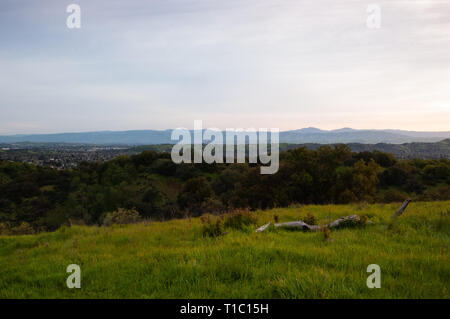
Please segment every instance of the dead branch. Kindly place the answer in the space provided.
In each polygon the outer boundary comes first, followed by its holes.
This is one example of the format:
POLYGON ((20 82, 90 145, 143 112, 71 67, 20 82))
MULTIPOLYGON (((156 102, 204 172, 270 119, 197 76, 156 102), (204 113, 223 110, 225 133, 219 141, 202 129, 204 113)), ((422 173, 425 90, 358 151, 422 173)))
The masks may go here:
POLYGON ((353 224, 351 223, 356 223, 360 221, 360 218, 356 215, 349 215, 351 216, 346 216, 338 219, 326 225, 329 229, 334 228, 338 228, 336 227, 342 226, 342 224, 348 223, 353 224))
POLYGON ((257 231, 254 232, 261 232, 265 230, 270 226, 271 222, 268 223, 262 226, 255 230, 257 231))
POLYGON ((401 215, 407 207, 408 205, 411 201, 411 199, 406 199, 403 203, 399 210, 390 218, 393 219, 401 215))

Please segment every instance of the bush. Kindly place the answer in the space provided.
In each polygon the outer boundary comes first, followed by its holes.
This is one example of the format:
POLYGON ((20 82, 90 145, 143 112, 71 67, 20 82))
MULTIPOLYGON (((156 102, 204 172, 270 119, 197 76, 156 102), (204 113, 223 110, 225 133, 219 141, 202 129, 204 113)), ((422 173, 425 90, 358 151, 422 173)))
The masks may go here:
POLYGON ((324 240, 329 240, 331 236, 331 231, 327 226, 323 226, 321 230, 323 235, 324 240))
POLYGON ((152 171, 159 174, 167 176, 171 176, 175 175, 175 174, 177 167, 175 163, 172 160, 168 159, 156 159, 151 166, 152 171))
POLYGON ((450 177, 450 166, 448 165, 444 162, 440 163, 427 165, 423 170, 424 179, 430 182, 434 183, 440 181, 440 180, 445 181, 450 177))
POLYGON ((202 203, 200 208, 201 212, 205 213, 218 214, 225 212, 226 208, 221 201, 216 198, 211 197, 202 203))
POLYGON ((351 191, 347 189, 346 190, 342 192, 339 196, 338 201, 338 203, 343 204, 347 204, 353 202, 355 202, 357 199, 356 195, 351 191))
POLYGON ((23 222, 19 225, 14 227, 10 223, 4 222, 6 223, 0 223, 0 235, 23 235, 32 234, 36 233, 32 226, 28 223, 27 222, 23 222))
POLYGON ((20 225, 13 228, 12 229, 12 234, 15 235, 21 235, 34 234, 35 232, 33 228, 30 224, 26 222, 22 222, 20 225))
POLYGON ((5 222, 1 222, 3 223, 0 223, 0 235, 11 235, 11 233, 10 228, 11 228, 9 223, 5 222))
POLYGON ((202 223, 202 233, 204 237, 215 237, 219 236, 223 234, 222 219, 223 218, 219 217, 209 214, 205 214, 200 217, 200 219, 202 223))
POLYGON ((82 219, 69 219, 69 225, 72 226, 85 226, 86 224, 84 220, 82 219))
POLYGON ((182 210, 186 210, 192 213, 196 213, 197 215, 201 215, 201 204, 214 195, 211 187, 206 178, 202 177, 198 177, 189 180, 184 184, 182 192, 178 195, 178 199, 177 199, 179 206, 182 210))
POLYGON ((409 197, 408 194, 402 191, 395 189, 390 190, 386 191, 382 198, 382 201, 386 203, 395 202, 402 202, 408 198, 409 197))
POLYGON ((274 214, 273 218, 275 223, 279 223, 279 216, 276 214, 274 214))
POLYGON ((130 224, 137 223, 141 221, 141 218, 139 214, 136 210, 128 210, 123 208, 119 208, 119 209, 113 212, 108 213, 105 217, 103 221, 103 225, 108 226, 115 224, 130 224))
POLYGON ((435 188, 431 188, 425 191, 420 198, 422 200, 428 201, 443 200, 449 200, 450 198, 450 186, 440 186, 435 188))
POLYGON ((314 215, 309 212, 308 212, 304 218, 303 222, 304 221, 307 224, 312 225, 316 225, 316 219, 314 215))
POLYGON ((242 229, 243 229, 247 226, 258 223, 257 222, 257 220, 253 213, 250 212, 248 208, 246 209, 239 209, 229 214, 224 215, 224 226, 228 228, 237 229, 241 230, 242 229))
POLYGON ((358 215, 359 221, 357 221, 357 225, 358 223, 361 227, 362 226, 366 225, 369 220, 369 216, 366 214, 362 215, 358 215))

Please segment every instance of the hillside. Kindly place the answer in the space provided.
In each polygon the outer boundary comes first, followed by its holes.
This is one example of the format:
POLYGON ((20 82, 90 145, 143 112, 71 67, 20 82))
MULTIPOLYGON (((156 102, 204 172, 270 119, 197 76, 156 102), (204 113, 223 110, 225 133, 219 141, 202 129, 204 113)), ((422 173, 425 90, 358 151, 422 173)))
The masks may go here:
MULTIPOLYGON (((392 154, 398 159, 412 159, 416 158, 423 159, 436 159, 443 158, 450 159, 450 139, 447 139, 432 143, 420 143, 420 142, 396 144, 383 143, 373 144, 351 143, 346 144, 352 152, 369 152, 378 151, 392 154)), ((279 149, 284 150, 292 149, 305 146, 309 149, 316 150, 324 144, 312 143, 308 143, 306 144, 281 144, 279 149)))
POLYGON ((181 219, 164 222, 146 222, 134 225, 105 227, 87 226, 64 227, 55 232, 35 235, 0 237, 0 298, 449 298, 450 266, 448 252, 450 237, 450 201, 437 202, 412 202, 405 213, 388 226, 388 220, 400 204, 303 206, 255 212, 257 223, 241 230, 228 228, 226 234, 215 238, 203 237, 200 218, 181 219), (350 228, 333 231, 327 241, 321 233, 307 233, 283 230, 255 233, 255 228, 278 216, 281 221, 299 220, 308 213, 312 214, 320 223, 350 214, 366 215, 374 224, 359 228, 350 228), (369 264, 378 264, 381 269, 381 289, 367 289, 366 282, 368 275, 366 269, 369 264), (66 267, 70 264, 78 264, 81 268, 81 289, 68 289, 66 267))
MULTIPOLYGON (((396 159, 412 159, 416 158, 423 159, 438 159, 443 158, 450 159, 450 138, 436 142, 418 142, 397 144, 381 143, 374 144, 352 143, 348 143, 346 144, 352 152, 371 152, 376 151, 393 154, 396 159)), ((135 152, 137 153, 146 150, 154 150, 160 152, 170 152, 172 148, 172 144, 162 144, 160 145, 150 145, 133 147, 128 149, 129 152, 135 152)), ((309 149, 315 150, 324 145, 319 143, 304 143, 302 144, 280 143, 280 152, 305 146, 309 149)), ((333 146, 337 144, 324 144, 333 146)))
POLYGON ((399 159, 405 159, 422 158, 420 159, 445 158, 450 159, 450 139, 446 139, 441 141, 433 143, 422 143, 414 142, 416 143, 393 144, 382 143, 376 144, 355 144, 353 143, 347 145, 353 152, 373 151, 375 150, 392 154, 399 159))
POLYGON ((397 160, 391 155, 379 152, 352 153, 344 144, 333 147, 324 146, 314 150, 298 148, 281 153, 278 173, 266 175, 261 174, 261 164, 193 164, 187 163, 175 164, 170 158, 170 154, 148 151, 129 156, 120 156, 106 162, 83 162, 74 169, 63 170, 31 164, 0 160, 0 234, 23 234, 21 228, 24 224, 34 231, 55 230, 76 220, 90 225, 103 223, 106 215, 121 208, 136 210, 142 217, 162 220, 188 216, 197 216, 203 213, 220 213, 239 208, 248 208, 252 210, 285 207, 295 203, 310 204, 345 204, 355 202, 379 202, 386 203, 408 199, 424 201, 450 199, 450 161, 445 159, 437 160, 397 160))

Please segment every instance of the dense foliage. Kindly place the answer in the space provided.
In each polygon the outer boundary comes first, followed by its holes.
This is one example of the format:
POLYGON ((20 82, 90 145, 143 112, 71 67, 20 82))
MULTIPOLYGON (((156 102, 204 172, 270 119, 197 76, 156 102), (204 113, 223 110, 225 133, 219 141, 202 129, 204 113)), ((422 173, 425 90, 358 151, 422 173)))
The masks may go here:
POLYGON ((408 197, 420 200, 444 200, 450 198, 450 161, 445 159, 439 160, 396 160, 392 155, 376 151, 370 152, 352 153, 346 145, 324 146, 314 150, 303 147, 280 153, 280 169, 275 175, 261 175, 258 164, 174 164, 170 158, 170 154, 147 151, 131 156, 124 156, 102 163, 82 163, 74 170, 58 170, 16 162, 0 161, 0 230, 34 231, 53 230, 65 224, 102 224, 106 215, 121 208, 137 211, 142 218, 167 219, 185 216, 196 216, 205 213, 219 213, 235 208, 263 209, 286 206, 293 203, 312 204, 364 202, 387 202, 400 201, 408 197))

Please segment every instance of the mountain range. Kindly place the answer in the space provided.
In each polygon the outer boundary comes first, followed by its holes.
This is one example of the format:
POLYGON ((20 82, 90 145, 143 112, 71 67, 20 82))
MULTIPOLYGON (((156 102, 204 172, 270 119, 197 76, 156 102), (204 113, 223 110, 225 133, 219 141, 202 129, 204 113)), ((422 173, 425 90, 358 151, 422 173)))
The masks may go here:
MULTIPOLYGON (((398 144, 416 142, 435 142, 450 138, 450 131, 432 132, 425 132, 387 129, 383 130, 342 128, 334 130, 324 130, 312 127, 280 132, 280 142, 297 144, 308 143, 330 144, 333 143, 363 143, 367 144, 382 143, 398 144)), ((162 144, 173 144, 178 142, 171 140, 171 129, 166 130, 141 130, 119 131, 103 131, 71 133, 40 134, 20 135, 4 135, 0 136, 0 143, 17 143, 21 142, 48 143, 78 143, 108 145, 114 144, 139 145, 162 144)))

